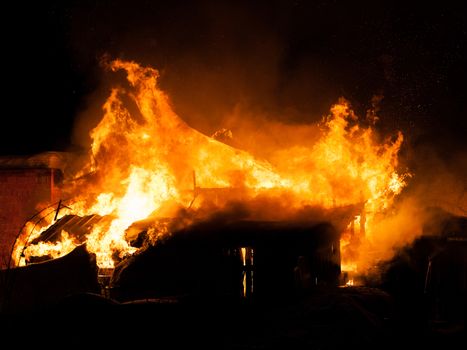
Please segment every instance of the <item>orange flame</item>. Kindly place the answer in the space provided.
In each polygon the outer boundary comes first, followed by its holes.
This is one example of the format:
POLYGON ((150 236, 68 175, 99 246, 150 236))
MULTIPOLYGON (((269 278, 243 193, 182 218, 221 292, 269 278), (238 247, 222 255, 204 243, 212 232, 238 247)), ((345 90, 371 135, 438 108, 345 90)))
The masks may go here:
POLYGON ((70 236, 68 232, 62 230, 61 235, 61 240, 56 243, 46 242, 40 242, 34 245, 28 245, 24 251, 25 256, 45 256, 47 255, 53 258, 57 258, 66 254, 72 251, 77 245, 72 236, 70 236))
MULTIPOLYGON (((397 155, 403 139, 401 132, 394 139, 379 143, 372 127, 362 127, 347 101, 343 99, 331 107, 330 114, 323 119, 321 136, 312 147, 294 147, 276 151, 268 161, 255 158, 251 153, 230 147, 189 127, 171 108, 168 97, 157 85, 158 71, 149 67, 143 67, 134 62, 115 60, 108 65, 112 71, 124 70, 129 85, 127 89, 120 87, 113 88, 103 107, 104 113, 102 120, 91 132, 90 162, 85 171, 94 171, 98 175, 95 181, 79 188, 78 202, 71 206, 73 212, 80 215, 98 214, 111 216, 113 220, 108 225, 96 225, 87 238, 87 249, 96 254, 99 268, 113 267, 117 256, 121 258, 137 251, 125 240, 125 232, 132 223, 154 215, 168 216, 174 207, 190 207, 194 210, 201 207, 203 199, 193 200, 193 192, 200 188, 235 188, 243 201, 260 196, 275 196, 287 193, 288 207, 297 209, 305 205, 318 205, 325 208, 353 204, 364 204, 364 211, 357 225, 363 225, 364 239, 377 233, 371 230, 377 215, 390 207, 393 199, 405 185, 405 176, 397 173, 397 155)), ((358 266, 358 257, 352 256, 353 261, 348 261, 343 248, 344 262, 358 266)), ((63 255, 67 250, 54 248, 54 254, 63 255)), ((158 238, 165 234, 166 230, 155 229, 158 238)), ((31 247, 27 252, 38 252, 31 247)))

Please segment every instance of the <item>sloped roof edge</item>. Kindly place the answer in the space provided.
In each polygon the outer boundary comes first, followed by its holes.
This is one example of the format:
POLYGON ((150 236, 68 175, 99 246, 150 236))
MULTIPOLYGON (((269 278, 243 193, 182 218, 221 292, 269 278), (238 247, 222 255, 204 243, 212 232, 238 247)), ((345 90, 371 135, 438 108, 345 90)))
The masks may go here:
POLYGON ((68 152, 59 152, 52 151, 48 152, 45 152, 34 155, 18 156, 0 156, 0 169, 30 168, 38 168, 59 169, 63 170, 73 155, 72 153, 68 152))

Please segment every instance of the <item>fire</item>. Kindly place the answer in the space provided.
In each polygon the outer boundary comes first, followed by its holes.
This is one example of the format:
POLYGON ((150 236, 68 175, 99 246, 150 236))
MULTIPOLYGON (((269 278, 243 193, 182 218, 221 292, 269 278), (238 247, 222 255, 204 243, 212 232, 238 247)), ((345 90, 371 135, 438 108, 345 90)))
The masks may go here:
MULTIPOLYGON (((158 86, 158 71, 150 67, 144 67, 134 62, 115 60, 107 65, 112 72, 125 71, 128 87, 114 87, 104 105, 102 121, 91 131, 90 161, 82 173, 95 173, 93 180, 74 188, 64 189, 77 200, 69 206, 72 212, 79 215, 97 214, 112 217, 111 223, 96 225, 86 239, 87 249, 96 255, 99 268, 112 268, 117 260, 132 254, 137 250, 126 241, 125 232, 134 222, 150 217, 164 217, 172 215, 175 209, 182 207, 195 211, 201 208, 208 199, 195 196, 198 189, 235 188, 236 200, 248 201, 260 196, 287 201, 287 206, 292 211, 308 204, 328 208, 347 205, 362 205, 361 215, 344 234, 343 246, 343 262, 358 268, 358 255, 346 255, 346 248, 355 245, 351 238, 361 231, 360 241, 377 234, 371 229, 379 214, 390 208, 392 201, 405 185, 405 175, 397 172, 398 163, 397 155, 403 140, 401 132, 394 138, 379 142, 372 125, 363 127, 347 101, 343 99, 331 107, 330 114, 322 119, 320 139, 312 146, 299 146, 278 150, 267 160, 259 159, 247 151, 236 149, 204 135, 188 126, 172 109, 168 97, 158 86)), ((59 256, 67 253, 71 243, 64 244, 71 238, 63 234, 61 247, 57 244, 47 252, 59 256)), ((36 246, 28 246, 24 254, 42 254, 36 246)), ((227 199, 216 202, 212 210, 220 210, 227 199)), ((158 238, 166 234, 166 230, 153 229, 158 238)))
POLYGON ((243 266, 246 266, 246 248, 241 247, 243 248, 241 248, 241 252, 242 262, 243 266))
POLYGON ((104 268, 112 268, 114 263, 112 257, 113 251, 119 251, 122 258, 125 254, 133 254, 137 250, 129 246, 124 237, 125 231, 133 222, 141 220, 147 217, 153 212, 160 208, 163 202, 169 199, 176 197, 177 193, 171 182, 172 178, 162 169, 154 173, 141 168, 133 168, 128 179, 122 182, 122 185, 127 185, 126 194, 121 198, 112 202, 113 196, 110 192, 100 196, 105 203, 96 202, 97 208, 101 208, 100 215, 116 214, 116 218, 111 222, 110 227, 95 226, 87 241, 88 249, 96 254, 98 266, 104 268))
MULTIPOLYGON (((32 242, 41 235, 40 234, 48 228, 53 225, 55 217, 57 213, 57 207, 53 206, 49 206, 41 210, 38 215, 39 219, 35 221, 28 221, 22 229, 23 234, 18 237, 13 248, 11 259, 16 265, 22 266, 26 264, 26 258, 30 256, 38 256, 49 255, 46 248, 32 248, 31 242, 32 242)), ((53 249, 56 253, 51 257, 56 258, 66 254, 73 249, 76 245, 72 247, 70 246, 73 239, 64 245, 60 242, 56 243, 59 248, 53 249), (64 246, 71 247, 67 249, 67 253, 61 253, 64 246)), ((70 213, 70 208, 64 207, 61 213, 66 214, 70 213)), ((62 232, 62 239, 68 240, 67 233, 65 233, 65 237, 62 232)), ((54 244, 46 243, 49 247, 54 244)))
POLYGON ((61 231, 61 240, 55 244, 48 242, 40 242, 35 245, 29 245, 24 251, 25 256, 45 256, 47 255, 53 258, 57 258, 70 252, 74 249, 77 245, 72 236, 71 236, 65 231, 61 231))

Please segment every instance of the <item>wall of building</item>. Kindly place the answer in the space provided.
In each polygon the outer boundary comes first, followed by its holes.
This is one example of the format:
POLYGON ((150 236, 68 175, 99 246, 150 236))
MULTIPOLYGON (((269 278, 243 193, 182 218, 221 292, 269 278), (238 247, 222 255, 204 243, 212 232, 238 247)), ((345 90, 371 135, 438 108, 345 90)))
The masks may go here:
POLYGON ((10 255, 11 249, 20 230, 27 220, 36 213, 38 209, 56 202, 60 199, 59 183, 62 179, 66 165, 72 155, 64 152, 46 152, 28 156, 0 156, 0 268, 6 268, 10 255))
POLYGON ((44 168, 31 168, 13 169, 0 169, 0 264, 2 268, 6 267, 12 247, 20 229, 29 218, 36 213, 39 207, 53 203, 57 194, 55 189, 54 178, 60 170, 44 168))

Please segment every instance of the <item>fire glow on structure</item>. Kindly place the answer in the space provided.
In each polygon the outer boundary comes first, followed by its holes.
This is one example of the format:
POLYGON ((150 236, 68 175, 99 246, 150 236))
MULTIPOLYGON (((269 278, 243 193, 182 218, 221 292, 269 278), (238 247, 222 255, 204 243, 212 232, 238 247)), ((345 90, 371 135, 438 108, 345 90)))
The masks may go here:
MULTIPOLYGON (((114 87, 104 105, 102 121, 90 132, 92 142, 88 163, 76 177, 92 173, 92 181, 81 181, 78 186, 62 189, 74 199, 59 215, 70 213, 82 216, 94 214, 111 218, 93 226, 85 241, 87 249, 96 255, 99 268, 113 268, 116 261, 134 253, 137 249, 128 244, 125 232, 133 223, 151 217, 176 217, 179 208, 188 208, 191 212, 221 211, 231 198, 210 203, 196 196, 196 188, 235 189, 234 200, 244 203, 263 201, 278 203, 283 210, 279 213, 275 210, 260 214, 274 220, 279 215, 284 218, 307 206, 326 208, 361 204, 364 217, 356 217, 343 234, 341 244, 343 269, 354 270, 366 268, 359 260, 366 252, 359 251, 352 239, 356 232, 362 232, 358 244, 378 234, 373 228, 378 219, 390 208, 394 199, 404 187, 406 174, 397 173, 398 154, 403 138, 400 132, 391 139, 378 142, 372 125, 362 127, 347 101, 343 99, 331 107, 330 114, 322 119, 320 136, 314 145, 279 150, 270 161, 259 159, 252 153, 237 149, 204 135, 188 126, 172 109, 168 97, 158 86, 159 71, 131 62, 116 60, 108 64, 109 70, 126 72, 128 88, 114 87), (196 181, 193 191, 194 173, 196 181)), ((30 246, 31 241, 47 228, 47 224, 33 230, 34 234, 20 237, 12 257, 17 265, 24 264, 24 258, 31 254, 37 256, 50 254, 54 257, 64 255, 81 242, 75 242, 66 232, 62 232, 62 242, 30 246)), ((148 230, 153 244, 169 233, 165 225, 155 225, 148 230)))
POLYGON ((250 247, 241 247, 240 250, 242 262, 242 291, 241 296, 245 298, 249 297, 249 296, 253 295, 254 289, 254 273, 253 269, 254 265, 254 249, 250 247))

